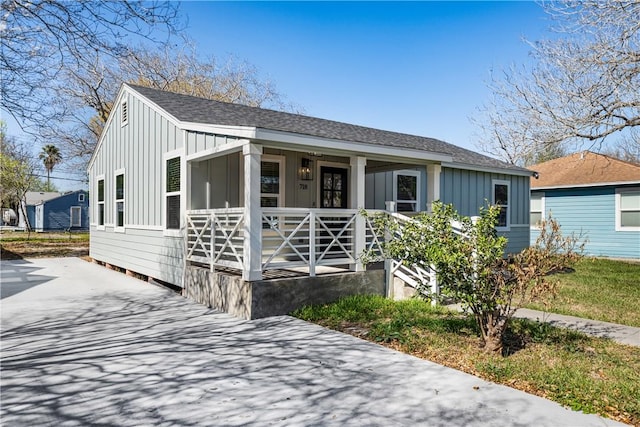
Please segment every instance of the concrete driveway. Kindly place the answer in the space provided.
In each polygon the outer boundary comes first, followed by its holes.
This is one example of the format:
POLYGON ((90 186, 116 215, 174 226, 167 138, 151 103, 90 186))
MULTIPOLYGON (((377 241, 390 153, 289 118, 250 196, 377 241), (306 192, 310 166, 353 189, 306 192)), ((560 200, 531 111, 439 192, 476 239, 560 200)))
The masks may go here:
POLYGON ((557 404, 444 367, 285 316, 245 322, 191 302, 171 292, 75 258, 1 261, 2 314, 1 397, 0 423, 5 426, 175 426, 234 426, 238 425, 323 426, 471 426, 578 426, 620 425, 612 421, 564 409, 557 404))

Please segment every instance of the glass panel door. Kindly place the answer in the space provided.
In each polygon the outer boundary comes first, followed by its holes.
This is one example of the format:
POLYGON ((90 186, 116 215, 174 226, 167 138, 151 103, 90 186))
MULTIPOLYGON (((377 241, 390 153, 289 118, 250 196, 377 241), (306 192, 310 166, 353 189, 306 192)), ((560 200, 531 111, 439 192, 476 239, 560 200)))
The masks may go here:
POLYGON ((321 204, 322 208, 338 208, 347 209, 347 169, 330 167, 323 167, 321 169, 321 182, 322 186, 321 195, 321 204))

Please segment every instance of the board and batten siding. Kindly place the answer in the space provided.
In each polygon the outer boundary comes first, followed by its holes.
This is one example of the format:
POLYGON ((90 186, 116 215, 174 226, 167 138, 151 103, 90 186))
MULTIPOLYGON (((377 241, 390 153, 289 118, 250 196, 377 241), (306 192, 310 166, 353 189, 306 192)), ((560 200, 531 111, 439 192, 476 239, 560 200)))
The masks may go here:
MULTIPOLYGON (((492 202, 493 181, 509 181, 510 195, 510 227, 508 231, 501 231, 500 234, 508 238, 506 253, 516 253, 529 246, 530 237, 529 214, 529 194, 530 184, 528 176, 511 175, 443 167, 441 172, 440 183, 440 200, 446 204, 452 204, 461 215, 468 216, 475 216, 479 214, 480 208, 492 202)), ((365 188, 366 194, 366 207, 370 209, 385 209, 385 201, 393 200, 393 171, 368 174, 366 178, 365 188)), ((421 172, 421 209, 425 211, 427 195, 427 177, 426 167, 413 169, 421 172)))
POLYGON ((164 154, 183 148, 183 132, 169 120, 134 96, 124 90, 123 97, 116 102, 99 148, 94 157, 90 170, 90 187, 95 196, 90 198, 91 205, 90 256, 95 259, 156 278, 180 286, 183 266, 182 254, 174 249, 183 244, 181 238, 165 236, 163 232, 164 215, 162 211, 164 194, 162 186, 164 154), (115 171, 124 171, 125 228, 115 232, 115 171), (104 176, 105 190, 105 230, 97 228, 97 176, 104 176), (121 120, 123 99, 127 101, 128 121, 123 127, 121 120))
POLYGON ((525 176, 502 174, 443 167, 441 175, 441 185, 440 194, 442 203, 451 203, 462 216, 475 216, 479 214, 480 208, 492 203, 493 181, 509 181, 509 217, 510 225, 509 230, 498 232, 508 238, 508 242, 504 252, 509 253, 516 253, 529 246, 530 237, 529 214, 529 206, 530 178, 525 176))
MULTIPOLYGON (((532 190, 531 195, 543 193, 545 217, 550 213, 560 224, 563 235, 583 233, 588 240, 585 246, 585 255, 602 256, 618 258, 640 258, 640 231, 616 231, 615 226, 616 215, 615 196, 616 186, 549 190, 539 191, 532 190)), ((539 230, 531 228, 531 244, 533 244, 539 235, 539 230)))

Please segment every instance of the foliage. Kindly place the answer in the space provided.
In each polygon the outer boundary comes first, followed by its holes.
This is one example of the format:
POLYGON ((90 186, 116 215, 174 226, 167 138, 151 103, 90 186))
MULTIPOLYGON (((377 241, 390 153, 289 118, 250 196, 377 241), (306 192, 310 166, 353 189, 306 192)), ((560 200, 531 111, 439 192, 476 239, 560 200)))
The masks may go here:
POLYGON ((37 166, 28 146, 19 143, 14 139, 6 135, 4 122, 0 122, 0 198, 1 206, 13 208, 17 213, 20 206, 20 202, 27 191, 56 191, 55 186, 44 182, 36 175, 37 166))
POLYGON ((576 332, 533 321, 514 319, 505 340, 509 356, 505 357, 482 351, 477 345, 477 327, 473 319, 442 308, 433 309, 428 303, 418 299, 395 301, 377 296, 355 296, 342 299, 335 303, 304 308, 293 313, 294 316, 460 370, 480 377, 547 398, 574 409, 597 413, 631 424, 640 424, 640 403, 637 398, 640 388, 640 348, 621 345, 608 340, 588 337, 576 332))
MULTIPOLYGON (((535 247, 525 249, 520 253, 508 258, 503 257, 507 241, 504 236, 499 236, 495 228, 500 209, 496 206, 481 209, 480 216, 473 219, 459 215, 450 204, 434 203, 433 215, 424 214, 402 226, 399 232, 401 237, 386 242, 384 249, 387 255, 410 266, 414 264, 435 269, 442 294, 462 303, 475 317, 485 350, 489 352, 501 352, 503 348, 503 338, 509 322, 516 309, 533 300, 543 300, 555 294, 556 290, 555 281, 549 274, 561 271, 574 263, 578 258, 578 239, 572 236, 563 238, 556 220, 543 221, 541 234, 535 247), (455 232, 453 223, 459 224, 462 232, 455 232)), ((389 227, 399 227, 396 223, 390 222, 389 227)))
POLYGON ((521 165, 532 161, 539 152, 552 152, 557 148, 567 151, 569 146, 574 146, 574 151, 584 144, 599 145, 606 137, 618 133, 625 135, 640 125, 640 61, 640 2, 633 0, 591 0, 583 1, 564 0, 556 2, 543 2, 542 5, 554 24, 552 28, 556 38, 530 43, 534 65, 530 67, 513 67, 491 81, 490 86, 493 97, 482 109, 474 120, 480 131, 480 149, 511 163, 521 165))

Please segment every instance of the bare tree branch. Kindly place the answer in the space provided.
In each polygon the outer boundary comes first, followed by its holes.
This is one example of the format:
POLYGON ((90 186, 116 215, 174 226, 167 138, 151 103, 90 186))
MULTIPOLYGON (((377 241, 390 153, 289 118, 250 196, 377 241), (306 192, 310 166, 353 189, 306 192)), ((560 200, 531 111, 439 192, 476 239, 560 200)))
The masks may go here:
POLYGON ((529 42, 535 63, 531 68, 520 67, 509 69, 501 79, 493 79, 490 86, 495 95, 474 120, 480 130, 480 149, 516 164, 525 164, 533 152, 554 151, 558 147, 593 145, 600 146, 606 137, 618 133, 624 133, 640 125, 640 9, 638 0, 576 1, 566 0, 558 2, 545 2, 541 4, 553 20, 553 30, 558 34, 556 39, 529 42))

